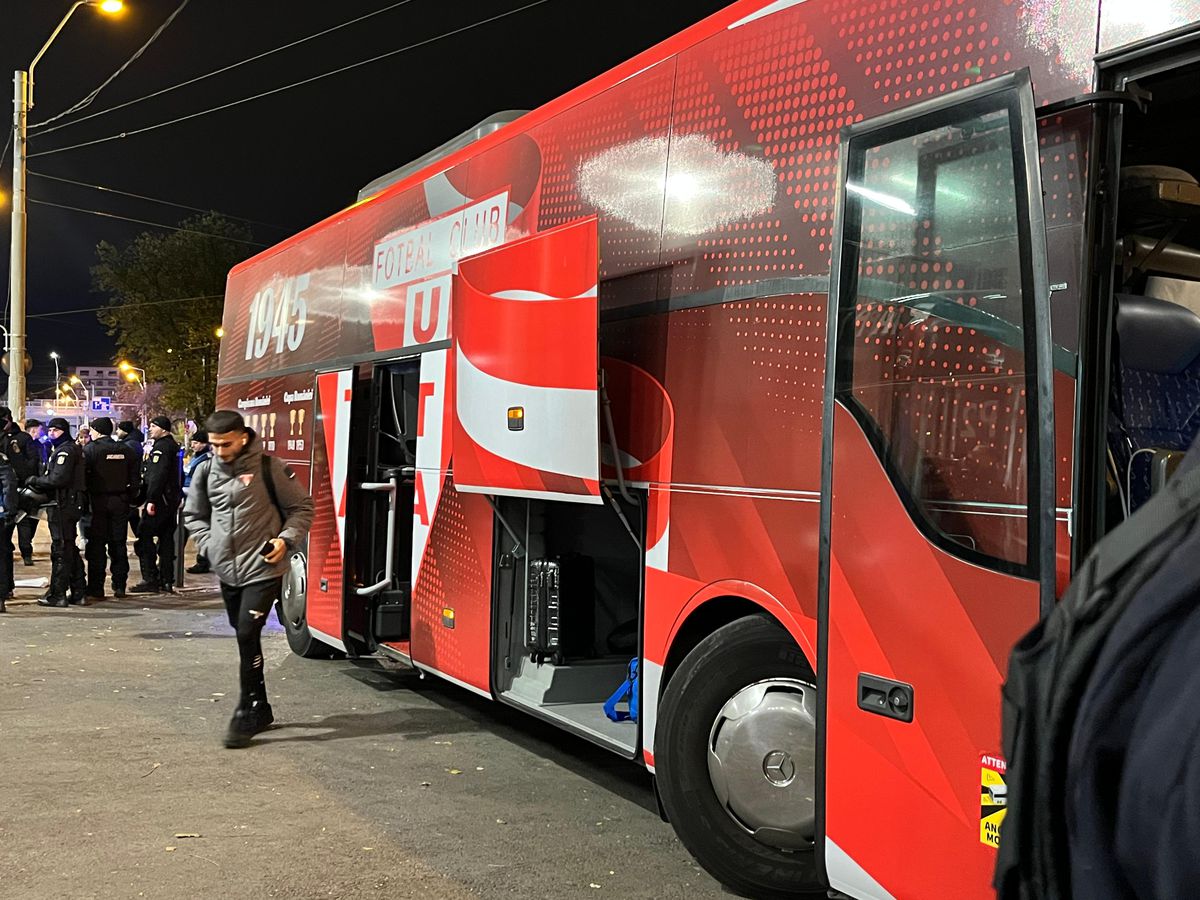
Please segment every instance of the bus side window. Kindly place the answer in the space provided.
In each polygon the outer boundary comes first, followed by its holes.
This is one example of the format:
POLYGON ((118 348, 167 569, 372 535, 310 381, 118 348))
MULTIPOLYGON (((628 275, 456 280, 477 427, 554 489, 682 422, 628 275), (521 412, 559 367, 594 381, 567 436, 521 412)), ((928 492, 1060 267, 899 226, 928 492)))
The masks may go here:
POLYGON ((840 398, 863 425, 915 521, 936 540, 1005 564, 1024 565, 1028 557, 1027 376, 1024 320, 1031 303, 1024 293, 1017 187, 1013 163, 1014 122, 1007 108, 964 110, 960 119, 917 134, 888 132, 852 153, 848 170, 843 272, 853 285, 853 308, 843 306, 838 390, 840 398))

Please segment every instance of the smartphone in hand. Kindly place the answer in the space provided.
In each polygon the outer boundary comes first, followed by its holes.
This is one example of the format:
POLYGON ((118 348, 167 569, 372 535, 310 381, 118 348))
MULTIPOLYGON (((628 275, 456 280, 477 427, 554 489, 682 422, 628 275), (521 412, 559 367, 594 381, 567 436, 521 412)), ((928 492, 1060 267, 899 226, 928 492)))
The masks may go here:
POLYGON ((261 556, 267 557, 273 553, 275 548, 274 547, 273 541, 268 540, 259 551, 261 556))

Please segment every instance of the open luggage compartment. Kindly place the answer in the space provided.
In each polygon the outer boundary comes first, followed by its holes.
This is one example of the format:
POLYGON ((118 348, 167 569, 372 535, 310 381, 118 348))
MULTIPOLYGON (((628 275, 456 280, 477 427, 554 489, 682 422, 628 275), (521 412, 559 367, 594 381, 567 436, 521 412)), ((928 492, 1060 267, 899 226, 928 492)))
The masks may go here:
POLYGON ((636 505, 616 498, 616 507, 516 498, 498 498, 498 570, 495 577, 497 609, 495 686, 501 699, 552 720, 608 748, 632 757, 637 747, 638 725, 632 721, 612 722, 604 712, 604 703, 628 677, 631 661, 639 656, 645 496, 635 494, 636 505))

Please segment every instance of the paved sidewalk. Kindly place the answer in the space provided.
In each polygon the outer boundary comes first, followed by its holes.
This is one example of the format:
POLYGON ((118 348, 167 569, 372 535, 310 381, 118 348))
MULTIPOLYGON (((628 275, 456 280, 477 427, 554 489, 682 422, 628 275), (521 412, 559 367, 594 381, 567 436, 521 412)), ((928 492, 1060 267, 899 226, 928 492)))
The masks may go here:
MULTIPOLYGON (((24 566, 17 548, 17 535, 13 535, 14 553, 14 574, 18 584, 14 592, 14 598, 8 601, 8 609, 21 609, 31 605, 36 607, 36 599, 46 593, 51 573, 49 531, 45 521, 40 521, 34 536, 34 566, 24 566), (43 579, 37 586, 20 586, 20 581, 43 579)), ((182 586, 177 586, 177 592, 182 595, 206 594, 218 591, 219 586, 215 575, 185 575, 182 586)), ((134 541, 131 535, 127 543, 130 566, 129 587, 140 581, 139 565, 134 549, 134 541)), ((190 540, 184 554, 186 565, 192 565, 195 560, 195 551, 190 540)), ((111 580, 108 576, 105 583, 105 595, 112 603, 111 580)), ((131 595, 126 602, 142 597, 167 596, 163 595, 131 595)), ((83 540, 77 540, 81 558, 84 557, 83 540)))

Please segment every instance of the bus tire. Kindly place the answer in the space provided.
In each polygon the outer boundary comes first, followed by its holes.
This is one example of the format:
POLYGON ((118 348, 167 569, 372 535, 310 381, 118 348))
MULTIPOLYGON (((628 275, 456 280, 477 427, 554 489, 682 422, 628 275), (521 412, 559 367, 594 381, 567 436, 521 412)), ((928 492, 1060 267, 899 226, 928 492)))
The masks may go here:
POLYGON ((705 638, 686 656, 668 682, 662 698, 656 738, 656 779, 663 806, 681 842, 710 874, 731 889, 752 897, 826 897, 826 890, 818 879, 813 841, 812 802, 797 802, 802 794, 812 798, 815 769, 815 678, 804 656, 786 630, 765 616, 753 615, 729 623, 705 638))
POLYGON ((341 655, 339 651, 314 637, 309 630, 306 617, 307 585, 307 567, 303 553, 294 553, 289 560, 289 570, 283 579, 280 599, 277 605, 277 616, 284 628, 289 646, 294 653, 306 659, 334 659, 341 655))

